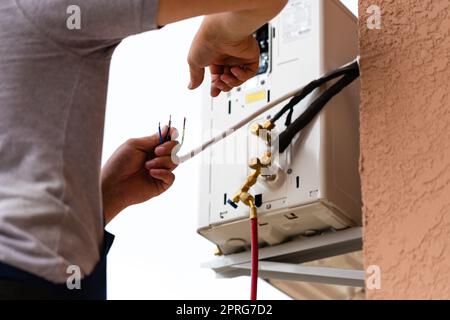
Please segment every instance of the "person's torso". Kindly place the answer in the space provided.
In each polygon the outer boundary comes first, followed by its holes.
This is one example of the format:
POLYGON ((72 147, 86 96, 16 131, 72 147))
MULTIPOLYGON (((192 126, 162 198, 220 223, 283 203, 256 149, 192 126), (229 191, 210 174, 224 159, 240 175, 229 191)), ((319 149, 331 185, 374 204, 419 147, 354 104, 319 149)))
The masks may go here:
POLYGON ((77 264, 85 275, 90 273, 99 259, 99 253, 103 236, 103 220, 99 172, 100 173, 104 118, 110 58, 113 50, 123 37, 138 32, 152 29, 156 0, 138 0, 131 3, 115 0, 98 2, 81 0, 83 30, 71 30, 66 27, 68 0, 5 0, 0 2, 0 261, 28 271, 55 282, 64 282, 67 276, 66 269, 69 265, 77 264), (116 24, 114 28, 108 29, 106 21, 116 24), (142 9, 148 10, 148 14, 144 15, 142 9))
POLYGON ((73 263, 80 264, 80 268, 86 272, 91 272, 91 261, 98 260, 103 230, 101 199, 99 184, 100 159, 102 146, 104 111, 107 83, 109 60, 100 58, 94 59, 83 58, 63 48, 41 34, 14 5, 13 1, 6 1, 0 11, 0 257, 10 261, 12 256, 19 261, 29 260, 30 268, 45 268, 45 273, 52 277, 56 274, 65 274, 66 270, 54 270, 73 263), (47 262, 42 266, 37 266, 33 256, 47 262), (85 259, 79 260, 79 248, 83 248, 85 259))

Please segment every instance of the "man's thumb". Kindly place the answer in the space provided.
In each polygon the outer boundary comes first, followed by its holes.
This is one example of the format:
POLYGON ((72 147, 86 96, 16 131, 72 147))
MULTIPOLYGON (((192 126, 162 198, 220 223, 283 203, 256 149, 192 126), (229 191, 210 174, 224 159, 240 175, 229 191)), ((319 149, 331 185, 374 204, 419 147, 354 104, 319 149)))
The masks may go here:
POLYGON ((133 148, 147 152, 151 151, 160 144, 160 138, 158 133, 154 134, 155 135, 145 137, 129 139, 126 143, 128 145, 133 147, 133 148))

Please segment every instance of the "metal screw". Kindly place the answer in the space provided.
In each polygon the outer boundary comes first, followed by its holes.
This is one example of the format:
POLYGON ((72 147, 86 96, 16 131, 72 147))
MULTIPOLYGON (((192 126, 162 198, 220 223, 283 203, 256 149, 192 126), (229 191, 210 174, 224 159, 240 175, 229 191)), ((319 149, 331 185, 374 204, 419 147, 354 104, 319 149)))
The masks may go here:
POLYGON ((287 174, 290 174, 288 175, 292 174, 293 171, 290 167, 287 171, 287 174))
POLYGON ((267 204, 266 207, 267 210, 271 209, 272 205, 271 207, 271 204, 267 204))

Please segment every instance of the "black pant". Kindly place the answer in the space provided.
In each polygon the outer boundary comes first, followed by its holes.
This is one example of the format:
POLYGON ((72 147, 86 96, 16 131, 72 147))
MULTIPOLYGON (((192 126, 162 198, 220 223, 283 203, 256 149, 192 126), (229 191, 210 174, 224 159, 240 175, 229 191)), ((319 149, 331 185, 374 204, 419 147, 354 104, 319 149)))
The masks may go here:
MULTIPOLYGON (((24 282, 24 281, 9 279, 0 279, 0 300, 50 300, 71 299, 70 294, 60 294, 48 288, 24 282)), ((72 299, 76 299, 74 295, 72 299)))
POLYGON ((62 300, 106 300, 106 258, 115 236, 105 232, 104 245, 100 260, 91 274, 81 280, 81 288, 69 290, 65 283, 61 284, 55 284, 35 275, 0 262, 0 300, 62 300))

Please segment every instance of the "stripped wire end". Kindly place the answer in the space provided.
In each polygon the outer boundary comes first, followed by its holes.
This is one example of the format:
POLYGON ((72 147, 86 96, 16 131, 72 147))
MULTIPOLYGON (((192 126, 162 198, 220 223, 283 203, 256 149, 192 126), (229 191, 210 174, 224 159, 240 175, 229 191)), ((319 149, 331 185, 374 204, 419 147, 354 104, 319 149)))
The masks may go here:
POLYGON ((171 121, 171 116, 170 114, 169 119, 168 127, 165 138, 164 140, 166 141, 170 141, 171 139, 171 133, 170 135, 172 120, 171 121))
POLYGON ((163 140, 161 129, 161 125, 159 121, 158 125, 158 129, 159 137, 160 145, 164 143, 164 138, 163 140))
POLYGON ((181 147, 184 143, 185 136, 186 124, 186 117, 184 117, 182 132, 181 144, 180 145, 181 147))

